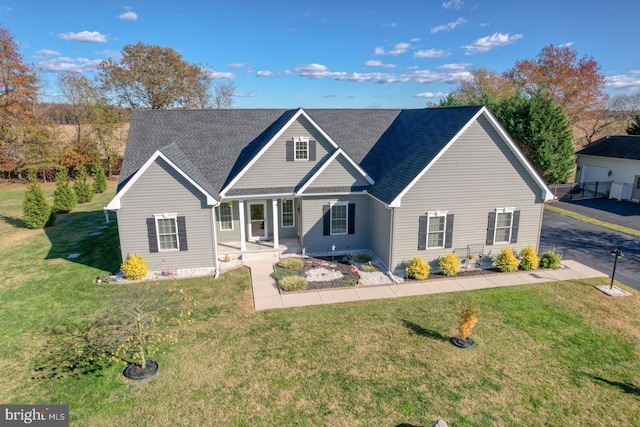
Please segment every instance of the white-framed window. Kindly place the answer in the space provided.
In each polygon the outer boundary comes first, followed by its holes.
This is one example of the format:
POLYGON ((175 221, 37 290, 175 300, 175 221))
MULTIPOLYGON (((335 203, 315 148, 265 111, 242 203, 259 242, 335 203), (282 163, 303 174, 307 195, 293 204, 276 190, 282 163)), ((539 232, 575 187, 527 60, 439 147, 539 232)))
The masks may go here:
POLYGON ((179 250, 178 228, 177 221, 177 214, 165 214, 154 215, 156 226, 156 232, 158 243, 158 247, 159 251, 170 251, 179 250))
POLYGON ((302 137, 294 138, 294 160, 309 160, 309 138, 302 137))
POLYGON ((447 212, 436 211, 438 212, 428 212, 426 244, 426 248, 445 248, 445 238, 446 224, 447 212))
POLYGON ((496 215, 494 237, 494 243, 510 243, 512 236, 513 216, 515 208, 497 208, 496 211, 496 215))
POLYGON ((283 228, 295 226, 294 213, 294 200, 282 199, 281 202, 281 223, 283 228))
POLYGON ((348 230, 348 202, 339 202, 332 205, 330 211, 330 227, 331 235, 338 235, 347 234, 348 230))
POLYGON ((233 211, 231 202, 225 202, 220 204, 218 209, 220 226, 221 231, 233 230, 233 211))

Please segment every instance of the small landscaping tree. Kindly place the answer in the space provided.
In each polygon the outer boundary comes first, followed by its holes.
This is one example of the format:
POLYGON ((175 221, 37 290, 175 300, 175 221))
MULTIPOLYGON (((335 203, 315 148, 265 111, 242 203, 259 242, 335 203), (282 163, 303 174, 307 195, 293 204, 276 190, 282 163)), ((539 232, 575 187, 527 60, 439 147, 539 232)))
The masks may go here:
POLYGON ((560 263, 562 258, 562 254, 557 254, 552 251, 547 251, 541 256, 540 261, 541 266, 544 268, 558 269, 560 267, 560 263))
POLYGON ((29 181, 25 193, 23 205, 23 220, 28 228, 34 229, 41 228, 51 224, 54 218, 51 206, 47 200, 41 187, 36 179, 33 176, 29 181))
POLYGON ((125 262, 119 267, 127 279, 132 280, 138 280, 142 279, 146 277, 148 273, 147 267, 147 263, 142 257, 135 254, 130 254, 125 262))
POLYGON ((428 278, 430 270, 430 266, 425 260, 420 257, 414 257, 407 265, 406 269, 407 275, 410 279, 420 280, 424 280, 428 278))
POLYGON ((95 162, 92 167, 93 182, 92 189, 95 194, 101 194, 106 190, 107 186, 107 178, 103 167, 100 161, 95 162))
POLYGON ((514 272, 518 270, 519 265, 519 261, 511 248, 503 248, 500 253, 496 258, 495 264, 498 269, 502 272, 514 272))
POLYGON ((451 277, 457 274, 459 270, 461 265, 459 259, 454 253, 450 253, 444 257, 441 257, 437 260, 442 273, 443 274, 448 277, 451 277))
POLYGON ((77 198, 75 193, 71 187, 69 181, 69 177, 66 168, 63 168, 55 174, 56 186, 54 193, 53 211, 56 212, 66 213, 72 210, 77 205, 77 198))
POLYGON ((459 305, 457 308, 460 317, 458 325, 458 330, 460 338, 463 341, 468 342, 470 336, 478 320, 480 314, 480 310, 473 304, 469 304, 465 305, 459 305))
POLYGON ((76 176, 76 180, 73 188, 76 194, 78 203, 84 203, 89 202, 93 199, 94 193, 92 187, 89 183, 87 175, 86 170, 83 166, 78 172, 76 176))
POLYGON ((530 244, 526 248, 521 251, 520 256, 520 269, 527 271, 534 270, 538 269, 539 264, 539 260, 534 248, 530 244))

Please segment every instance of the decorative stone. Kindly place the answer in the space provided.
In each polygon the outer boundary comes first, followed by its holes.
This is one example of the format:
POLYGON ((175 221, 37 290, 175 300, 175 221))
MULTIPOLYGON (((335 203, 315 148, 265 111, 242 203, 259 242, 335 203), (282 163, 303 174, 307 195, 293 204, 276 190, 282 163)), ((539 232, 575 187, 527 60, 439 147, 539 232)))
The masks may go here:
POLYGON ((89 236, 95 236, 100 235, 103 233, 99 231, 96 231, 94 232, 89 233, 89 236))
POLYGON ((432 427, 448 427, 448 425, 443 419, 439 418, 438 418, 434 424, 433 423, 432 427))
POLYGON ((79 253, 73 253, 69 255, 68 255, 67 259, 76 259, 80 257, 82 255, 79 253))

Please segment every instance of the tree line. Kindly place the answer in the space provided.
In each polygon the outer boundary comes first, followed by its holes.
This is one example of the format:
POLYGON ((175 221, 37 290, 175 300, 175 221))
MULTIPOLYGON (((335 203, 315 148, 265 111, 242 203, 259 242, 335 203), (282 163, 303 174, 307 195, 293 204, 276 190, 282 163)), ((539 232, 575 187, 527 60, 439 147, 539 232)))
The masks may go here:
POLYGON ((108 175, 118 174, 131 111, 137 108, 161 109, 172 108, 232 108, 235 86, 233 82, 213 84, 213 71, 200 64, 190 64, 174 49, 140 43, 125 46, 118 61, 110 59, 101 62, 93 80, 80 73, 68 72, 59 74, 57 81, 63 103, 40 103, 42 93, 37 68, 25 62, 11 33, 0 23, 0 178, 24 178, 31 176, 45 181, 54 180, 57 171, 64 169, 73 176, 84 171, 104 169, 108 175), (74 131, 65 135, 61 124, 73 126, 74 131))

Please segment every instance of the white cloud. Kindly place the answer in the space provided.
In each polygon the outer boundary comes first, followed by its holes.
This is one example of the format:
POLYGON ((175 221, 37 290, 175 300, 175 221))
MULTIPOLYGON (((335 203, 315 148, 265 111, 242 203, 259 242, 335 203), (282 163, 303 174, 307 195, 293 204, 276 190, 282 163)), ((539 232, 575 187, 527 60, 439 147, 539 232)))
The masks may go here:
POLYGON ((253 91, 249 91, 251 92, 234 92, 233 96, 236 97, 255 97, 256 95, 257 94, 253 91))
POLYGON ((392 49, 388 51, 381 47, 376 47, 374 51, 374 55, 385 55, 396 56, 407 52, 407 51, 411 46, 409 43, 404 42, 395 44, 392 49))
POLYGON ((203 68, 204 72, 212 79, 231 80, 235 78, 235 74, 228 72, 219 72, 209 68, 203 68))
POLYGON ((422 92, 424 93, 420 93, 413 95, 413 96, 417 98, 442 98, 446 96, 447 94, 443 92, 422 92))
POLYGON ((232 69, 236 69, 245 67, 249 64, 243 63, 232 63, 227 65, 227 68, 232 69))
POLYGON ((474 64, 468 63, 452 63, 450 64, 445 64, 441 66, 437 67, 440 69, 445 70, 452 70, 457 71, 464 70, 474 64))
POLYGON ((288 76, 292 73, 288 70, 281 71, 263 70, 259 70, 256 74, 257 77, 275 77, 288 76))
POLYGON ((575 43, 572 41, 568 42, 567 42, 559 45, 560 48, 565 48, 565 47, 569 48, 570 47, 575 43))
POLYGON ((433 34, 443 31, 451 31, 457 27, 466 23, 468 21, 467 20, 461 17, 455 21, 442 25, 431 28, 430 32, 433 34))
POLYGON ((442 7, 446 9, 460 9, 464 6, 464 2, 461 0, 453 0, 446 2, 442 3, 442 7))
POLYGON ((381 61, 377 60, 367 60, 364 65, 370 67, 375 67, 390 68, 394 68, 397 66, 393 64, 386 64, 381 61))
POLYGON ((130 21, 136 21, 138 18, 138 14, 132 11, 128 11, 119 15, 118 14, 118 18, 121 20, 130 21))
POLYGON ((344 72, 330 71, 325 65, 314 63, 301 66, 295 69, 299 76, 314 79, 323 79, 325 78, 342 81, 385 83, 402 83, 407 82, 428 83, 443 82, 441 83, 456 84, 471 75, 467 72, 439 73, 427 70, 417 70, 411 73, 395 73, 383 72, 361 73, 344 72))
POLYGON ((426 50, 419 50, 415 52, 414 53, 414 58, 440 58, 445 57, 451 55, 449 54, 451 53, 444 50, 428 49, 426 50))
POLYGON ((122 52, 108 49, 103 50, 94 52, 97 54, 102 55, 108 58, 118 61, 122 58, 122 52))
POLYGON ((615 90, 636 91, 640 90, 640 70, 632 70, 629 75, 618 75, 606 77, 605 86, 615 90))
POLYGON ((469 45, 463 46, 466 50, 465 55, 472 55, 478 53, 485 53, 497 47, 505 46, 513 43, 523 38, 523 34, 514 34, 514 35, 498 33, 496 31, 493 35, 481 38, 469 45))
POLYGON ((381 26, 388 28, 394 28, 398 27, 398 24, 395 22, 393 22, 389 24, 384 24, 381 26))
POLYGON ((52 50, 47 49, 43 49, 36 52, 37 57, 57 57, 61 55, 59 52, 52 50))
POLYGON ((38 68, 44 72, 74 72, 78 73, 87 72, 94 72, 98 70, 98 65, 102 60, 100 59, 74 58, 58 56, 53 59, 42 61, 37 63, 38 68))
POLYGON ((59 34, 58 37, 63 40, 67 41, 90 42, 98 42, 103 43, 107 41, 106 36, 96 31, 92 32, 87 31, 83 31, 78 33, 71 33, 73 32, 59 34))

